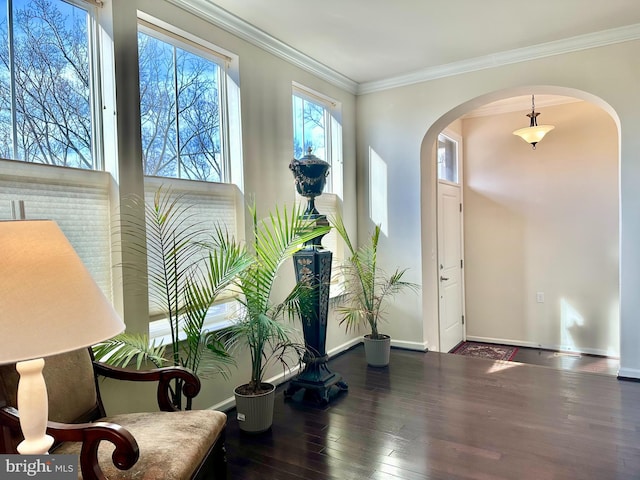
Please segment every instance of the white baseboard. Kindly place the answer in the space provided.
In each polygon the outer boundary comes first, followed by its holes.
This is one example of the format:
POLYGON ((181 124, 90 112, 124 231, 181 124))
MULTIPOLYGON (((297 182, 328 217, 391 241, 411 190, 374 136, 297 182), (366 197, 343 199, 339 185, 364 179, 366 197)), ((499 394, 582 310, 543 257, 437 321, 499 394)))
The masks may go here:
POLYGON ((209 409, 214 410, 225 412, 235 407, 235 398, 233 397, 229 397, 221 402, 209 407, 209 409))
POLYGON ((503 338, 482 337, 476 336, 466 336, 467 341, 471 341, 502 344, 533 348, 539 348, 549 350, 564 352, 581 353, 608 357, 609 355, 607 351, 599 349, 583 348, 578 349, 554 344, 542 344, 531 342, 521 341, 503 338))
POLYGON ((350 349, 355 346, 363 342, 362 336, 358 336, 338 346, 331 349, 326 354, 331 358, 350 349))
POLYGON ((639 379, 640 381, 640 370, 638 369, 624 368, 621 367, 618 371, 618 375, 617 373, 618 378, 639 379))
POLYGON ((428 342, 414 342, 399 340, 394 340, 392 337, 391 342, 391 346, 404 349, 416 351, 426 352, 428 349, 428 342))
MULTIPOLYGON (((299 372, 299 365, 289 371, 281 373, 265 380, 267 383, 271 383, 277 386, 288 381, 299 372)), ((331 349, 327 353, 330 359, 331 358, 345 351, 346 351, 362 342, 362 337, 357 337, 331 349)), ((210 409, 221 411, 227 411, 235 407, 235 397, 230 397, 208 408, 210 409)))

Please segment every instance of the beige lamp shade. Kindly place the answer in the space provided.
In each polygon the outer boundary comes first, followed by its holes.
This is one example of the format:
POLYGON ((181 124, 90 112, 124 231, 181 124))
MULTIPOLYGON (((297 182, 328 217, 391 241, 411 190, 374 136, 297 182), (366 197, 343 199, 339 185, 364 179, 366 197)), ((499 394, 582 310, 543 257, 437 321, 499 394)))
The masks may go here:
POLYGON ((123 331, 125 326, 108 300, 94 281, 73 248, 55 222, 47 220, 21 220, 17 221, 0 221, 0 364, 8 363, 48 356, 89 346, 112 337, 123 331))
POLYGON ((542 140, 545 135, 556 127, 552 125, 540 125, 538 126, 528 127, 519 129, 513 132, 513 134, 518 136, 528 143, 534 145, 542 140))

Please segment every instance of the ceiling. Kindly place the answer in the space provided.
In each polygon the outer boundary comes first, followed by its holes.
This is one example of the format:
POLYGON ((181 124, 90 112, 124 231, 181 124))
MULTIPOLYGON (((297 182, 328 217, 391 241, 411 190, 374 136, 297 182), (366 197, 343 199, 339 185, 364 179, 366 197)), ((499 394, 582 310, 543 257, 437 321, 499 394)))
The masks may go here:
POLYGON ((248 27, 250 35, 269 42, 273 41, 286 50, 299 53, 358 85, 374 84, 390 78, 475 62, 481 69, 483 64, 499 61, 507 55, 510 62, 603 44, 640 38, 640 0, 413 0, 324 0, 318 3, 307 0, 169 0, 208 14, 209 18, 220 17, 216 13, 227 13, 237 29, 239 24, 248 27))

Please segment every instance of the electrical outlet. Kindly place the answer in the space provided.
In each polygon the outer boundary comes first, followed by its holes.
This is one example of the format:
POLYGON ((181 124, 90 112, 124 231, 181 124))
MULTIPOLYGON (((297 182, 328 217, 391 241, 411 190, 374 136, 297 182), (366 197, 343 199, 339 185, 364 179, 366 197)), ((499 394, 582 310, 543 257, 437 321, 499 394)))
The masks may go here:
POLYGON ((545 297, 544 292, 537 292, 536 295, 536 302, 539 303, 544 303, 545 299, 545 297))

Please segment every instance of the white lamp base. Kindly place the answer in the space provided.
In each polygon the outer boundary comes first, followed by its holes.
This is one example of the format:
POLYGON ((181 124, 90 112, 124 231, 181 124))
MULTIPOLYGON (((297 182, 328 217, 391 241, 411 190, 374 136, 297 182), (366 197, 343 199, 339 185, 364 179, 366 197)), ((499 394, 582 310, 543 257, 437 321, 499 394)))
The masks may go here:
POLYGON ((53 443, 53 438, 45 433, 48 419, 48 400, 46 386, 42 372, 44 365, 44 359, 40 358, 16 363, 16 368, 20 375, 20 379, 18 385, 17 400, 20 417, 20 423, 24 439, 17 447, 18 452, 23 455, 32 454, 46 454, 53 443))

